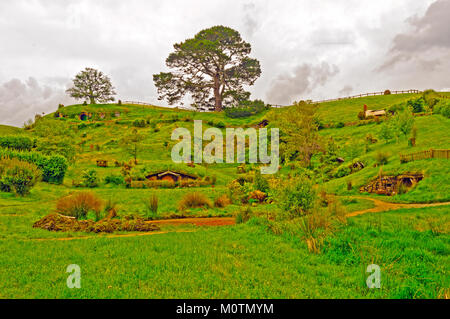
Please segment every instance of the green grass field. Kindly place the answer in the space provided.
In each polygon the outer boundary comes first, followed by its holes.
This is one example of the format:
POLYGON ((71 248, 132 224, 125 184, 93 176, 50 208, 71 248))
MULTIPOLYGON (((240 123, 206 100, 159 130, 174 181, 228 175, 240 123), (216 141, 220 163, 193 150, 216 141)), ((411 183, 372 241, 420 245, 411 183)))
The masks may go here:
MULTIPOLYGON (((194 190, 204 193, 211 201, 228 192, 226 184, 239 177, 236 164, 195 165, 192 169, 185 164, 173 165, 170 155, 172 146, 177 142, 170 139, 172 131, 179 126, 193 130, 193 119, 202 119, 204 127, 251 127, 275 112, 290 111, 273 109, 248 118, 230 119, 222 113, 205 113, 149 106, 112 105, 73 105, 60 110, 67 118, 59 119, 50 114, 45 117, 51 129, 62 130, 78 151, 70 164, 63 185, 56 185, 39 182, 26 197, 0 192, 0 298, 450 298, 450 268, 450 205, 371 213, 349 218, 347 225, 341 225, 326 236, 321 251, 316 254, 310 252, 296 225, 289 231, 277 232, 266 217, 279 210, 278 203, 253 205, 255 216, 246 223, 219 227, 208 227, 163 225, 161 230, 166 233, 143 236, 109 238, 101 234, 73 232, 52 232, 31 227, 34 222, 54 211, 57 200, 63 196, 89 190, 105 200, 111 199, 117 203, 120 218, 130 214, 146 215, 144 202, 152 193, 159 197, 159 218, 180 214, 177 204, 185 194, 194 190), (216 186, 167 189, 128 189, 123 185, 104 184, 103 179, 110 174, 120 175, 121 168, 114 165, 115 161, 129 161, 131 156, 125 153, 118 141, 134 128, 133 120, 148 120, 146 127, 136 128, 145 137, 137 168, 150 167, 157 170, 163 167, 175 167, 203 176, 216 176, 216 186), (87 169, 95 169, 100 179, 99 187, 89 189, 72 186, 87 169), (81 266, 82 289, 68 289, 66 268, 70 263, 81 266), (366 267, 375 263, 381 267, 381 289, 368 289, 366 267), (93 120, 81 121, 78 117, 82 111, 94 113, 93 120), (110 167, 103 168, 95 166, 98 159, 108 160, 110 167), (107 113, 106 119, 95 118, 98 113, 107 113), (117 111, 121 113, 119 117, 112 116, 117 111)), ((348 213, 374 208, 373 198, 388 202, 415 203, 450 202, 450 165, 447 159, 428 159, 401 164, 399 155, 430 149, 450 149, 450 120, 438 114, 414 118, 417 131, 416 147, 409 147, 405 137, 387 143, 377 137, 382 124, 323 129, 318 132, 324 139, 333 138, 346 166, 355 158, 365 163, 365 168, 352 174, 327 181, 318 187, 337 198, 348 213), (359 189, 379 174, 380 166, 375 166, 377 152, 388 153, 388 163, 380 168, 385 175, 415 172, 424 174, 424 179, 408 192, 390 197, 360 193, 359 189), (366 149, 365 144, 368 133, 378 139, 366 149), (352 182, 352 190, 347 189, 348 180, 352 182)), ((320 104, 318 112, 323 123, 357 122, 357 114, 365 103, 371 109, 385 108, 417 96, 410 93, 339 101, 320 104)), ((240 205, 233 204, 223 208, 199 208, 186 210, 182 217, 232 217, 240 211, 240 205)), ((28 130, 0 125, 0 135, 24 135, 40 138, 39 128, 28 130)), ((292 172, 290 167, 283 166, 277 176, 283 178, 292 172)))

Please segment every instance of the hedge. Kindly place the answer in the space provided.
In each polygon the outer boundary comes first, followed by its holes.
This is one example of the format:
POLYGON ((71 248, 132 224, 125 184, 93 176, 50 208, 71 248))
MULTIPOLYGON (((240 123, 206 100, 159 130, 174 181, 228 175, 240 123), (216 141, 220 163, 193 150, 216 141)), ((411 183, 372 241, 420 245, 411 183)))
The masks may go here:
POLYGON ((49 183, 60 184, 63 182, 64 178, 68 165, 66 158, 60 155, 46 156, 36 152, 13 151, 4 149, 0 149, 0 157, 5 157, 14 158, 35 164, 38 168, 42 170, 42 180, 49 183))
POLYGON ((30 151, 33 147, 34 143, 33 140, 28 137, 22 136, 1 136, 0 139, 0 147, 18 150, 25 150, 30 151))

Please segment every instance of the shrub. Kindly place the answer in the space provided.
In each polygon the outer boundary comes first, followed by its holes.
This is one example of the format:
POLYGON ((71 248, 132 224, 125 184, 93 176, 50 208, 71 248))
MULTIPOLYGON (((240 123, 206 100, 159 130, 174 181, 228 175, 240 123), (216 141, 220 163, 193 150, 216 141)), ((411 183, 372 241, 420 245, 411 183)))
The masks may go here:
POLYGON ((225 194, 222 195, 216 198, 214 202, 214 206, 218 208, 223 208, 231 204, 231 201, 229 197, 225 194))
POLYGON ((179 210, 184 210, 188 208, 194 208, 205 207, 209 208, 213 206, 212 205, 211 201, 202 193, 198 192, 191 192, 193 193, 188 193, 180 200, 178 204, 179 210))
POLYGON ((124 184, 124 180, 123 176, 119 175, 107 175, 104 180, 105 184, 109 184, 120 185, 124 184))
POLYGON ((280 205, 285 211, 293 213, 299 215, 303 214, 313 207, 314 201, 316 196, 315 192, 312 187, 313 185, 310 179, 305 176, 301 176, 288 182, 283 188, 280 195, 280 205))
POLYGON ((342 122, 339 122, 334 126, 337 128, 342 128, 346 125, 342 122))
POLYGON ((87 187, 92 188, 97 187, 99 183, 98 180, 97 172, 94 170, 87 170, 89 171, 84 171, 82 177, 84 182, 84 186, 87 187))
POLYGON ((224 109, 225 115, 230 118, 237 118, 248 117, 259 113, 268 108, 268 106, 266 106, 262 100, 256 100, 252 101, 248 100, 243 100, 239 102, 239 106, 233 107, 228 107, 224 109))
POLYGON ((387 89, 387 90, 384 91, 384 95, 390 95, 391 93, 391 91, 387 89))
POLYGON ((413 113, 420 113, 425 111, 425 102, 424 98, 420 97, 421 98, 408 100, 407 105, 413 113))
POLYGON ((0 160, 0 188, 4 191, 14 191, 18 196, 23 196, 27 195, 39 179, 41 175, 41 173, 35 164, 30 163, 16 159, 10 159, 5 157, 0 160))
POLYGON ((77 219, 86 219, 89 212, 93 212, 96 216, 100 216, 103 206, 103 201, 99 198, 92 192, 80 192, 80 193, 60 198, 57 202, 56 207, 56 212, 67 216, 71 216, 77 219))
POLYGON ((435 105, 434 109, 434 113, 440 114, 445 117, 450 118, 450 100, 441 100, 435 105))
POLYGON ((350 168, 346 165, 342 165, 340 166, 339 166, 334 174, 335 179, 336 178, 340 178, 349 175, 351 172, 351 168, 350 168))
POLYGON ((380 151, 378 151, 375 155, 375 159, 378 165, 384 165, 388 163, 388 161, 390 154, 386 152, 380 151))
POLYGON ((260 172, 260 170, 256 170, 255 173, 254 182, 254 186, 255 190, 262 191, 260 192, 268 193, 270 189, 269 190, 269 185, 267 180, 264 178, 260 172))
POLYGON ((250 192, 249 196, 249 200, 254 200, 256 202, 262 203, 267 198, 267 194, 258 190, 257 190, 250 192))
POLYGON ((1 137, 0 138, 0 147, 12 149, 22 151, 29 151, 33 148, 34 144, 33 140, 28 137, 20 136, 3 136, 1 137))
POLYGON ((147 212, 147 217, 153 219, 157 217, 158 207, 158 198, 156 194, 151 194, 148 199, 144 200, 144 204, 146 208, 147 212))
POLYGON ((225 128, 226 126, 222 121, 218 121, 220 122, 215 123, 215 126, 218 128, 225 128))
POLYGON ((60 155, 46 156, 36 152, 20 152, 0 149, 0 156, 3 157, 16 158, 20 160, 35 164, 42 172, 42 180, 45 182, 60 184, 62 183, 68 166, 66 158, 60 155))
POLYGON ((146 120, 144 119, 137 119, 133 121, 133 126, 138 127, 145 127, 146 125, 146 120))

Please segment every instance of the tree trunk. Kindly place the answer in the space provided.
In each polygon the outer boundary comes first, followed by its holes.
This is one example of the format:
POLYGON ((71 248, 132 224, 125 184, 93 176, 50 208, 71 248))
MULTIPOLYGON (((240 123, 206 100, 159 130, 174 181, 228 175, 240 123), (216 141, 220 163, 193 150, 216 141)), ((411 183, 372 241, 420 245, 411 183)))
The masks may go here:
POLYGON ((90 104, 95 104, 95 100, 94 97, 89 97, 90 99, 90 104))
POLYGON ((217 74, 214 78, 214 89, 215 107, 215 111, 219 112, 222 111, 222 97, 220 93, 220 88, 219 75, 217 74))

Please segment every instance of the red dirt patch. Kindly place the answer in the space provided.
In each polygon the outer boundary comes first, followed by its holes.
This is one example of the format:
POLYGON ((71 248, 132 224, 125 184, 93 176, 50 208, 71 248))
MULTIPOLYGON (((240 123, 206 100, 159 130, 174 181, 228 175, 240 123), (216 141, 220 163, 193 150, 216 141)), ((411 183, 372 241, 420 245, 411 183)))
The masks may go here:
POLYGON ((171 224, 169 225, 191 224, 197 226, 220 226, 235 225, 235 217, 211 217, 209 218, 189 218, 177 219, 155 220, 150 222, 157 225, 171 224))

